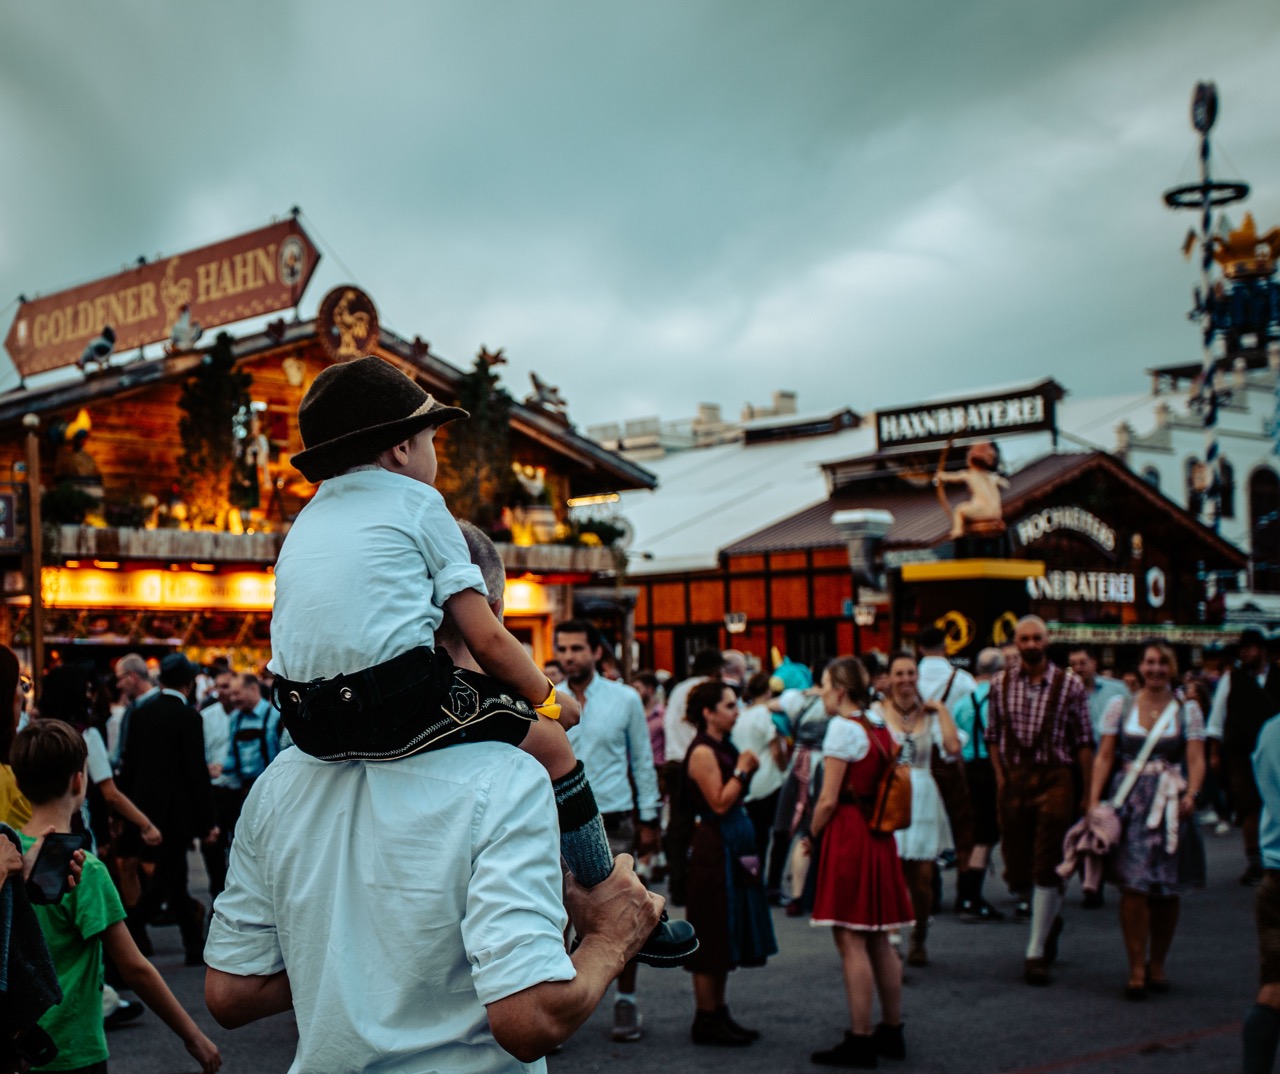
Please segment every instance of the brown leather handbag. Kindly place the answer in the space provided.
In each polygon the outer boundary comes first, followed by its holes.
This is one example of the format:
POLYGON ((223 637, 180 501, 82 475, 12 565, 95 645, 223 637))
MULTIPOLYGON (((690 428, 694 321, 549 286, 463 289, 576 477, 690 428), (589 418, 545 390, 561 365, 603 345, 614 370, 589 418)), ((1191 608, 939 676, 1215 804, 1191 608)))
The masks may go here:
POLYGON ((864 719, 864 725, 869 737, 887 763, 878 780, 867 817, 868 826, 874 832, 889 834, 910 826, 912 817, 912 789, 910 767, 900 762, 902 747, 895 744, 891 752, 885 750, 878 737, 872 733, 872 725, 864 719))

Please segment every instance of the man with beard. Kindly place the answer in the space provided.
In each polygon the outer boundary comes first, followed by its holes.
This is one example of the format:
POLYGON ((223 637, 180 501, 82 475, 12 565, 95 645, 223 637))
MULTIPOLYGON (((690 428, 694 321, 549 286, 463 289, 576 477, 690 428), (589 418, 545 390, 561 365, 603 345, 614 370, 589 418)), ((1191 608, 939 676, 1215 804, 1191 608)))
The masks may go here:
MULTIPOLYGON (((597 629, 586 621, 570 620, 555 626, 555 651, 582 711, 580 722, 568 731, 569 740, 593 788, 613 854, 647 855, 658 850, 660 797, 646 718, 639 694, 629 686, 606 679, 595 671, 603 648, 597 629), (632 815, 638 813, 638 829, 632 815)), ((631 1043, 641 1038, 641 1021, 635 997, 637 963, 633 958, 617 977, 612 1040, 631 1043)))
POLYGON ((1008 886, 1022 897, 1031 892, 1031 927, 1024 965, 1024 980, 1031 985, 1050 984, 1049 968, 1057 956, 1063 886, 1056 870, 1063 857, 1063 839, 1083 804, 1077 803, 1072 768, 1078 762, 1085 787, 1091 786, 1094 741, 1084 684, 1074 672, 1055 665, 1047 659, 1048 632, 1043 619, 1028 615, 1017 623, 1014 640, 1019 661, 994 676, 990 692, 990 713, 986 736, 997 781, 1003 852, 1008 886))
POLYGON ((1280 667, 1268 661, 1265 636, 1256 629, 1243 630, 1238 643, 1238 663, 1223 677, 1214 696, 1206 728, 1210 746, 1209 762, 1212 771, 1226 778, 1235 812, 1242 831, 1247 864, 1239 883, 1247 885, 1257 884, 1264 876, 1259 846, 1259 821, 1262 804, 1251 758, 1263 725, 1280 710, 1280 667))

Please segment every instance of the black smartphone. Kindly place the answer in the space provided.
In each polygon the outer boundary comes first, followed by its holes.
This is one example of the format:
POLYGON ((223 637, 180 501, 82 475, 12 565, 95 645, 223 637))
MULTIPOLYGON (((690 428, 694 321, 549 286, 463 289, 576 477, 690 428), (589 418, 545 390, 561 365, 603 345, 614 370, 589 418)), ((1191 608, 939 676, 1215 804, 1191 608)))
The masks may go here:
POLYGON ((84 847, 84 837, 82 833, 51 833, 45 837, 30 876, 27 881, 28 897, 32 903, 45 905, 58 902, 70 889, 69 884, 70 865, 74 853, 84 847))

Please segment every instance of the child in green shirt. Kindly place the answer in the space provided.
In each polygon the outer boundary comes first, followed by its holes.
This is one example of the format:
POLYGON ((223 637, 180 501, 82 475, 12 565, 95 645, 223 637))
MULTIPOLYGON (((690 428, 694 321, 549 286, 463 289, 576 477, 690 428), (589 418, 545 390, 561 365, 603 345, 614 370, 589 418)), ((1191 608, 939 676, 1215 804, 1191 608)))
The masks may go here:
MULTIPOLYGON (((102 1013, 103 949, 110 954, 126 982, 182 1040, 205 1074, 212 1074, 222 1066, 219 1050, 192 1021, 153 966, 139 952, 124 923, 125 912, 104 864, 92 854, 86 854, 79 883, 55 904, 34 907, 51 954, 64 1000, 47 1012, 38 1022, 58 1047, 57 1057, 39 1070, 70 1072, 105 1072, 108 1055, 102 1013)), ((63 721, 40 719, 15 736, 10 759, 19 787, 32 806, 32 816, 20 834, 24 853, 48 830, 70 833, 72 818, 79 810, 85 794, 87 750, 81 735, 63 721)))

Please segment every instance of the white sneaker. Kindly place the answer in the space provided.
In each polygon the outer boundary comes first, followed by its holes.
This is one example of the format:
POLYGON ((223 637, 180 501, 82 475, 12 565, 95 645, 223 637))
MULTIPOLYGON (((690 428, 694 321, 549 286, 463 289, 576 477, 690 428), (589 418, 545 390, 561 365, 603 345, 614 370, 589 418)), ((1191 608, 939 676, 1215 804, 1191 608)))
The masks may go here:
POLYGON ((642 1020, 637 1004, 624 1000, 618 1000, 614 1006, 614 1020, 611 1032, 611 1039, 616 1042, 635 1042, 641 1040, 642 1034, 641 1024, 642 1020))

